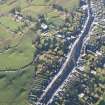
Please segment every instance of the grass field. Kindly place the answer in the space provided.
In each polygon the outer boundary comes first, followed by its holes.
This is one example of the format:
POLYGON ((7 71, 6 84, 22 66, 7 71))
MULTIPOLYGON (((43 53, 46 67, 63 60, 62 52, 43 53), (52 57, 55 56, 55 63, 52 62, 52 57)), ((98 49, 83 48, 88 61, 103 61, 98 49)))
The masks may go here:
POLYGON ((0 26, 0 38, 6 38, 11 37, 11 35, 1 24, 0 26))
POLYGON ((23 24, 24 26, 24 24, 14 21, 11 17, 7 16, 2 16, 4 17, 0 17, 0 21, 1 25, 2 25, 7 28, 8 28, 13 31, 17 30, 19 30, 17 29, 22 27, 23 24))
POLYGON ((29 105, 27 99, 29 97, 27 97, 29 90, 32 79, 32 76, 34 68, 31 64, 30 66, 25 69, 22 71, 13 72, 7 73, 3 72, 5 73, 0 73, 0 105, 29 105))
POLYGON ((23 38, 22 37, 21 43, 18 44, 18 46, 14 47, 9 50, 6 51, 2 53, 0 53, 0 67, 1 71, 3 69, 14 69, 19 68, 25 65, 26 65, 32 61, 34 52, 34 46, 33 48, 32 43, 33 35, 31 35, 27 33, 23 38))
POLYGON ((53 2, 58 4, 62 6, 67 9, 71 10, 76 9, 74 8, 79 6, 79 0, 54 0, 53 2))

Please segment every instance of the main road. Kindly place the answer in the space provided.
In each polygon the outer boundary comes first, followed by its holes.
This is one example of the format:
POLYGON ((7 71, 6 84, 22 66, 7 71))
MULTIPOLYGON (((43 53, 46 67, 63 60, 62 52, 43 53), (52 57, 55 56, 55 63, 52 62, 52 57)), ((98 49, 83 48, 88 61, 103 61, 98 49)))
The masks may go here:
POLYGON ((54 97, 55 93, 59 90, 60 86, 64 83, 64 81, 73 69, 75 66, 78 59, 80 55, 82 46, 84 39, 88 33, 90 29, 92 23, 94 19, 92 16, 90 8, 90 5, 88 5, 87 12, 87 18, 83 28, 81 31, 81 34, 80 32, 79 36, 74 43, 69 53, 68 53, 66 61, 64 63, 58 73, 52 80, 44 91, 43 94, 42 94, 36 104, 35 102, 35 105, 48 105, 50 104, 50 100, 54 97))

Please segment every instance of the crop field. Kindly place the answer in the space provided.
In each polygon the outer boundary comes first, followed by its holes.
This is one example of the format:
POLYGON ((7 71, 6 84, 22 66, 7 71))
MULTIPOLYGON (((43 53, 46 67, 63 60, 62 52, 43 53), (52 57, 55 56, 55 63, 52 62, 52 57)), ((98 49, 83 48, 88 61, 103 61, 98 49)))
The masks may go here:
MULTIPOLYGON (((2 3, 0 3, 0 105, 30 105, 28 102, 28 93, 30 89, 32 81, 33 74, 35 70, 35 66, 34 64, 30 64, 33 60, 34 54, 36 50, 32 43, 32 41, 34 38, 36 34, 36 31, 34 31, 35 26, 36 23, 35 22, 36 19, 39 14, 45 14, 45 16, 49 24, 53 23, 56 26, 60 26, 58 25, 63 24, 64 18, 64 13, 63 15, 60 11, 54 10, 51 7, 52 4, 56 3, 62 6, 66 9, 72 11, 75 7, 78 8, 79 4, 79 0, 66 0, 66 3, 65 0, 33 0, 30 2, 31 0, 4 0, 4 2, 2 3), (19 10, 23 17, 32 17, 34 21, 30 22, 30 24, 27 23, 25 19, 22 21, 18 19, 10 12, 14 10, 15 9, 19 9, 19 10), (35 24, 31 28, 29 27, 33 24, 35 24), (27 67, 24 66, 28 65, 29 63, 29 66, 27 67), (20 69, 23 67, 25 67, 26 68, 20 69)), ((35 81, 36 88, 39 88, 40 87, 40 82, 43 82, 44 78, 45 80, 46 78, 47 73, 44 77, 44 74, 42 77, 42 75, 38 77, 38 81, 35 81), (39 81, 39 87, 38 87, 38 83, 39 81)))

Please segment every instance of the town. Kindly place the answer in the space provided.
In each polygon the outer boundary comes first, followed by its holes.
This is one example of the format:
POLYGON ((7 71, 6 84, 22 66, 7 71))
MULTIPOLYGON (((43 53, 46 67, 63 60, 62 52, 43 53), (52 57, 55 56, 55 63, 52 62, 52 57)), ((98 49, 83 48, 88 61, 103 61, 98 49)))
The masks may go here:
POLYGON ((0 105, 105 105, 105 34, 105 0, 0 0, 0 105))

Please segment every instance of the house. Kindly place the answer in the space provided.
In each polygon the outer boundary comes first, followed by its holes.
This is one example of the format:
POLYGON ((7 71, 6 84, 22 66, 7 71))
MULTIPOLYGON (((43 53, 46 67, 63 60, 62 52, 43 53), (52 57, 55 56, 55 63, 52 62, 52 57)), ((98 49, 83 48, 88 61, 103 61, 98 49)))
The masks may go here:
POLYGON ((65 38, 69 41, 71 38, 69 37, 65 38))
POLYGON ((102 45, 97 43, 98 44, 92 44, 88 43, 86 47, 86 51, 89 51, 87 50, 94 52, 95 53, 98 49, 99 51, 100 46, 102 45))
POLYGON ((60 38, 65 38, 65 33, 63 32, 57 32, 57 37, 60 38))
POLYGON ((88 5, 85 5, 81 6, 82 9, 85 10, 88 8, 88 5))
POLYGON ((48 29, 48 25, 44 23, 42 23, 41 26, 42 31, 47 31, 48 29))
POLYGON ((21 21, 22 21, 23 17, 24 16, 17 16, 16 19, 18 22, 21 21))
POLYGON ((85 67, 83 66, 78 66, 77 70, 80 71, 84 71, 85 69, 85 67))
POLYGON ((96 71, 92 70, 91 69, 91 74, 96 75, 98 73, 96 71))
POLYGON ((68 48, 71 49, 72 47, 72 43, 71 43, 68 48))
POLYGON ((95 57, 96 56, 101 56, 102 54, 102 52, 96 51, 95 57))
POLYGON ((16 20, 14 21, 21 22, 24 20, 24 16, 21 14, 19 13, 21 12, 15 11, 16 12, 11 14, 11 16, 16 20))
POLYGON ((62 35, 58 34, 57 33, 57 37, 60 38, 64 38, 62 35))
POLYGON ((83 98, 85 95, 86 94, 82 93, 78 95, 79 98, 83 98))
POLYGON ((83 67, 81 66, 85 63, 84 59, 79 59, 79 61, 77 63, 78 67, 83 67))
POLYGON ((15 13, 13 14, 18 15, 21 13, 19 11, 15 10, 15 13))

